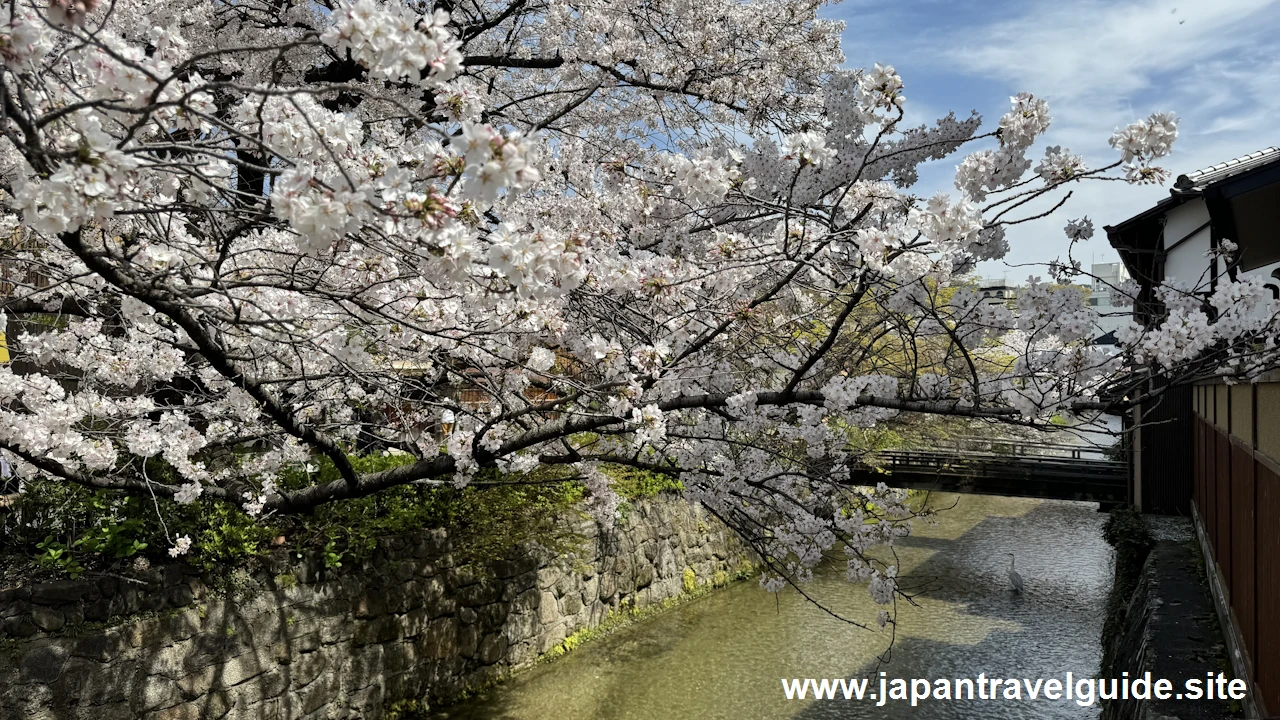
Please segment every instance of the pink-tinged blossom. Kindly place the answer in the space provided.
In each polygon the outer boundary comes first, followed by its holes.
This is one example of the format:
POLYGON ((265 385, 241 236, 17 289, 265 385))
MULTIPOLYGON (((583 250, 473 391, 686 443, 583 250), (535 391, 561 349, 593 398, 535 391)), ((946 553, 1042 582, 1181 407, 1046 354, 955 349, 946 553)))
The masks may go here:
POLYGON ((192 539, 188 534, 174 537, 174 545, 169 549, 168 553, 171 558, 176 558, 188 554, 192 546, 192 539))

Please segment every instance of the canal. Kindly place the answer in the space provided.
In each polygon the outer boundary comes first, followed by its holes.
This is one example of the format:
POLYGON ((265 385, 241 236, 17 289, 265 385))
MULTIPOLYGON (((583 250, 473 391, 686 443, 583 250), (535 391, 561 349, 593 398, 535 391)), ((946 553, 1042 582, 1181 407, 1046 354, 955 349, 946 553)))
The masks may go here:
MULTIPOLYGON (((449 720, 707 720, 871 718, 1094 718, 1100 711, 1068 701, 926 701, 917 708, 895 700, 880 708, 870 701, 785 700, 781 678, 859 677, 885 670, 889 677, 920 678, 975 677, 1027 678, 1095 675, 1101 657, 1100 636, 1111 577, 1111 550, 1101 538, 1102 516, 1094 504, 968 495, 935 495, 936 506, 956 506, 939 514, 936 524, 917 523, 914 533, 897 547, 903 586, 921 590, 917 607, 899 603, 897 635, 889 662, 877 668, 876 656, 888 646, 889 631, 869 631, 842 623, 789 590, 774 596, 747 580, 586 644, 559 660, 535 667, 485 694, 445 711, 449 720), (1008 583, 1009 552, 1014 552, 1027 590, 1013 594, 1008 583)), ((862 586, 851 586, 834 567, 808 587, 812 594, 844 615, 866 621, 874 619, 877 609, 862 586)))

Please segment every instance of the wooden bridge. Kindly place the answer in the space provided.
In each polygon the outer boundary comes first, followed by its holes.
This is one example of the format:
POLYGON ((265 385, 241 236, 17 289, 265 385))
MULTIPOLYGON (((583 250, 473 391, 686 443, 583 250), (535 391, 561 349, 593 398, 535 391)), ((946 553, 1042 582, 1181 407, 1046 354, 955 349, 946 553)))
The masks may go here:
POLYGON ((1107 458, 1106 449, 1091 446, 959 438, 939 443, 935 449, 879 451, 869 458, 869 465, 883 469, 888 474, 877 472, 872 467, 854 477, 854 481, 864 485, 882 482, 892 487, 952 492, 1100 502, 1100 509, 1105 510, 1128 501, 1128 471, 1126 462, 1107 458))

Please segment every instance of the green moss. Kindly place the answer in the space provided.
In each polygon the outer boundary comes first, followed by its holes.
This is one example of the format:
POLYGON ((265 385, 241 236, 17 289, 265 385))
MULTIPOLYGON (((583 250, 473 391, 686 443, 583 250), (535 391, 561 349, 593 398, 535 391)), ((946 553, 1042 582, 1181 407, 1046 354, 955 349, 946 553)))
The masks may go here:
POLYGON ((682 584, 685 594, 693 594, 697 588, 697 579, 695 571, 692 568, 686 567, 683 572, 682 584))
POLYGON ((383 715, 383 720, 428 720, 430 711, 429 705, 423 701, 417 700, 401 700, 390 705, 383 715))
POLYGON ((611 479, 614 491, 623 498, 630 501, 657 496, 666 492, 682 492, 685 488, 676 475, 616 465, 604 465, 601 470, 611 479))

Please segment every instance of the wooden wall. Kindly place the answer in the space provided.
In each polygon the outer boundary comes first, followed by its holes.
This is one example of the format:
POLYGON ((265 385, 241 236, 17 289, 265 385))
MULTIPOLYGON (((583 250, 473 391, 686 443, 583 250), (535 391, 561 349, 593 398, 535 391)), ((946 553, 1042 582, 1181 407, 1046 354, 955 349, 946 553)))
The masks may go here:
POLYGON ((1194 503, 1223 583, 1232 621, 1244 647, 1251 688, 1261 708, 1280 709, 1280 589, 1280 461, 1280 382, 1238 385, 1208 384, 1193 386, 1194 503))

